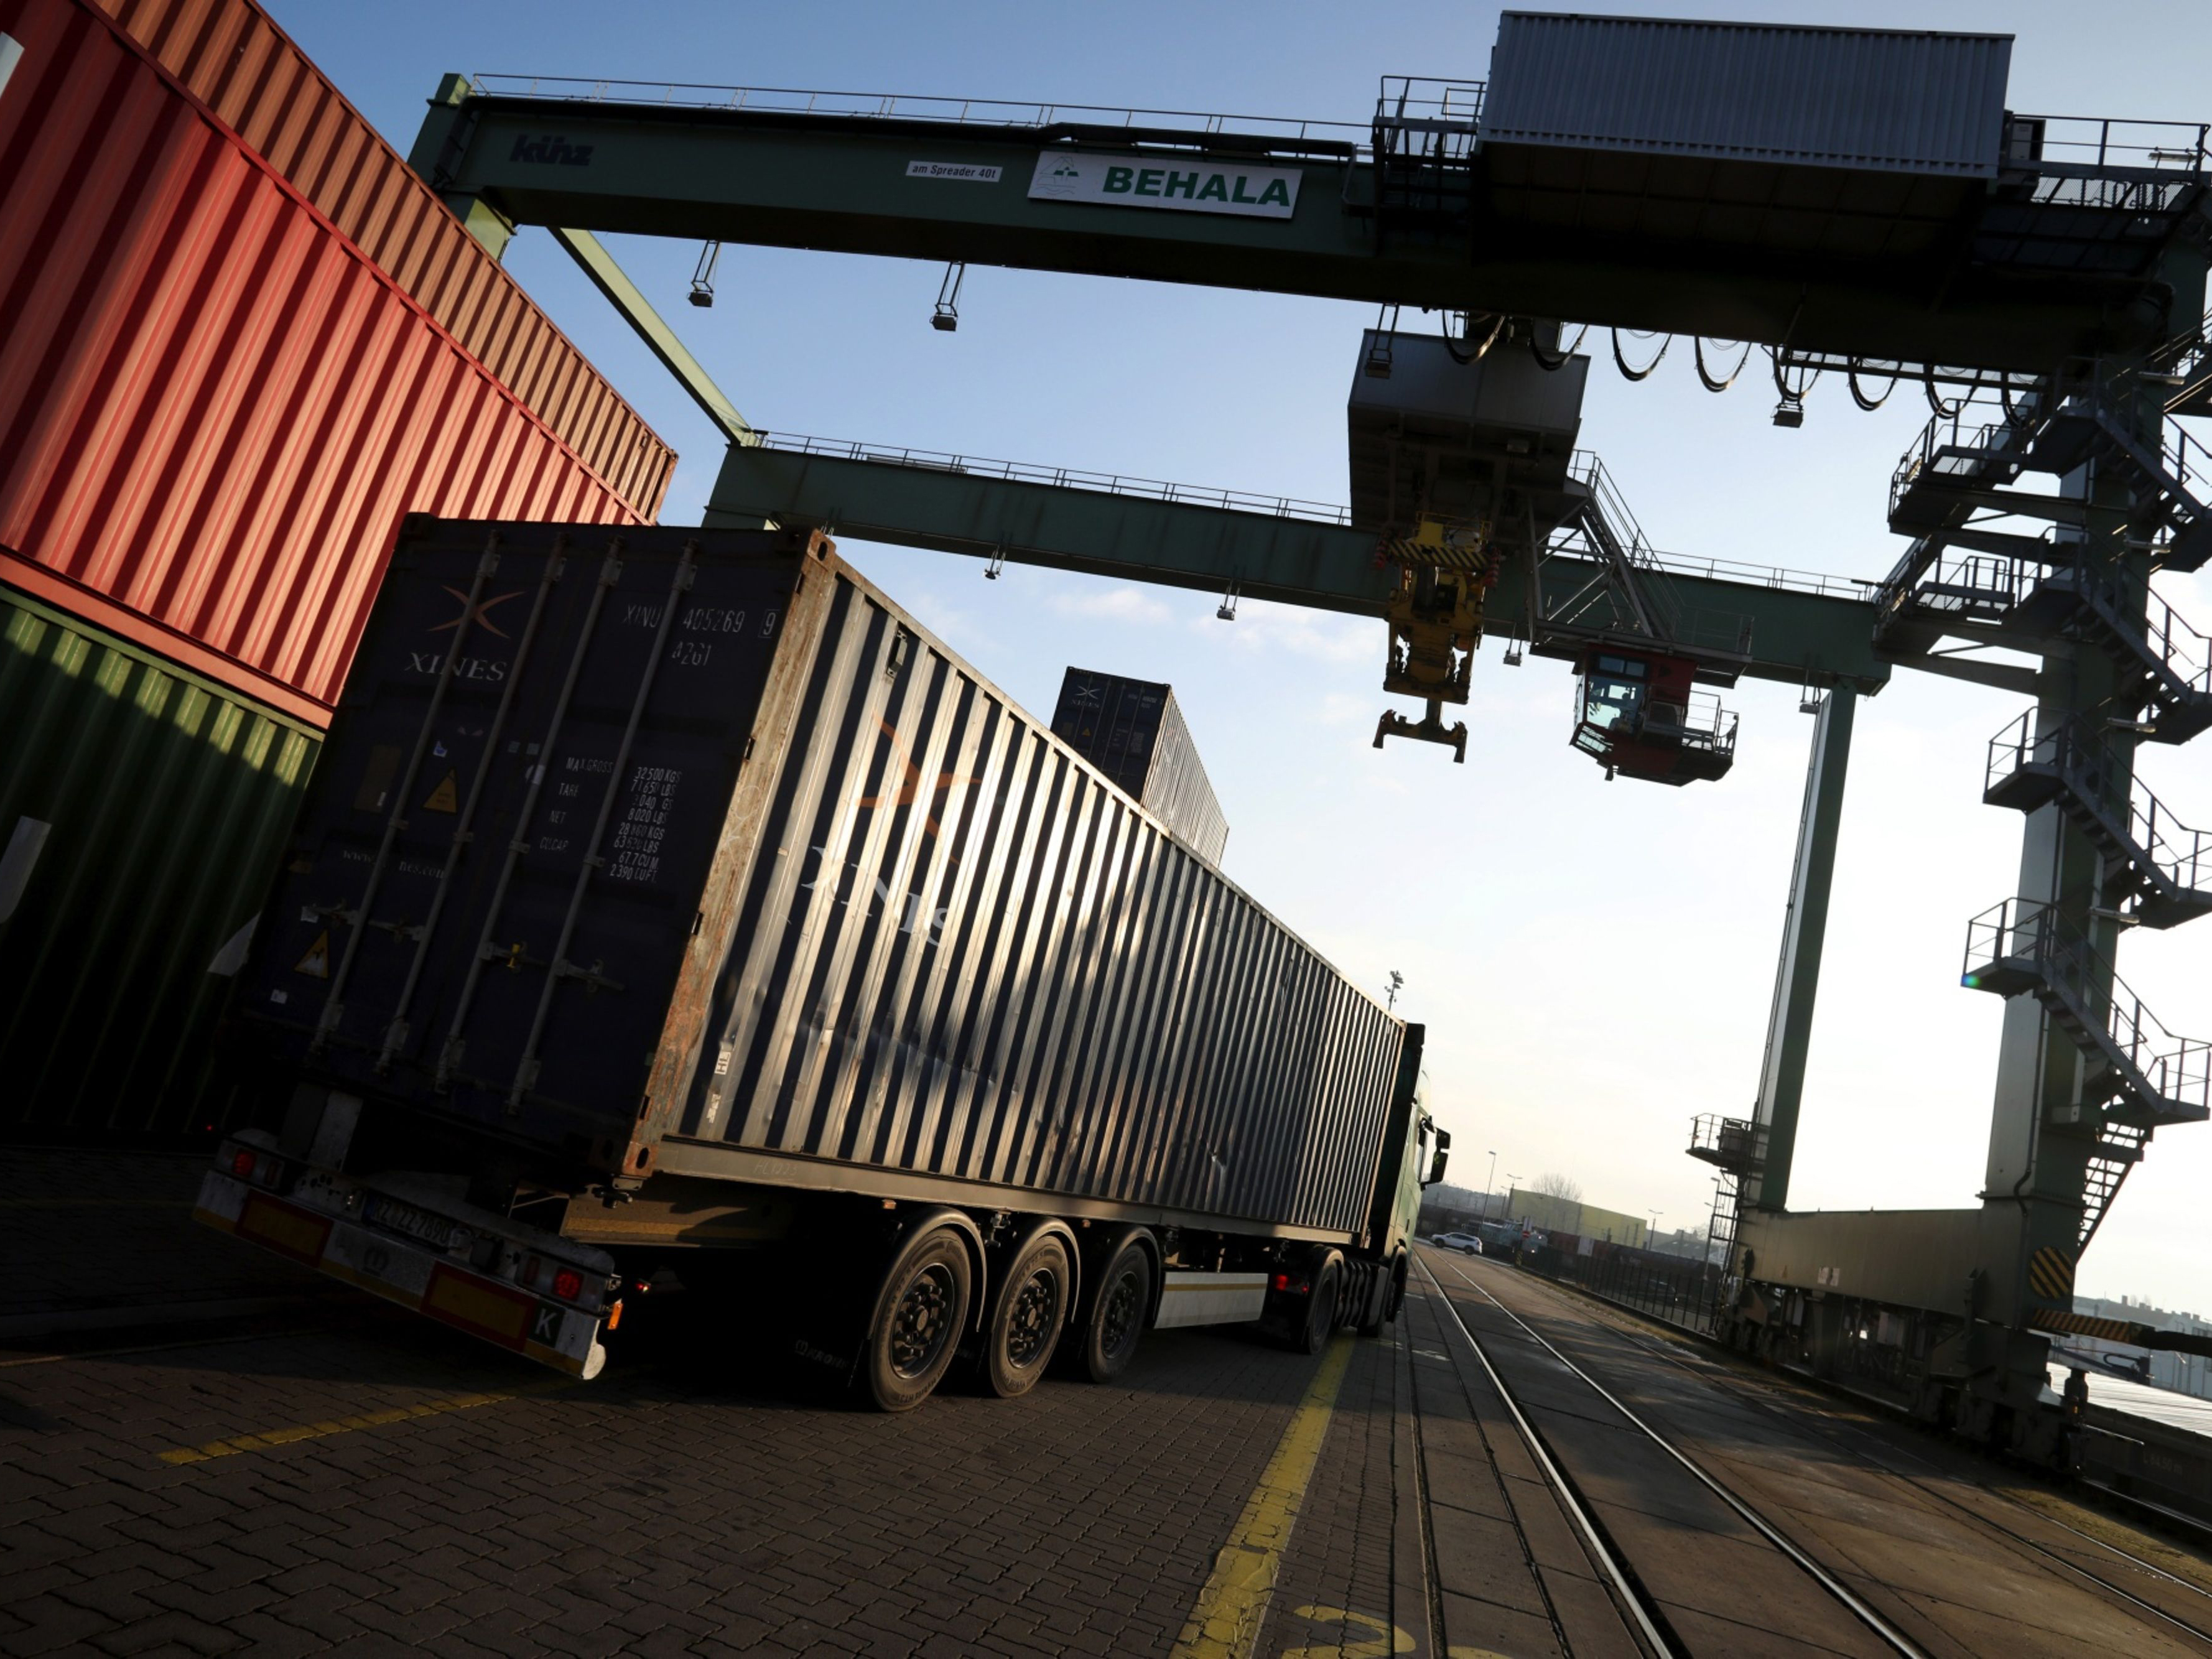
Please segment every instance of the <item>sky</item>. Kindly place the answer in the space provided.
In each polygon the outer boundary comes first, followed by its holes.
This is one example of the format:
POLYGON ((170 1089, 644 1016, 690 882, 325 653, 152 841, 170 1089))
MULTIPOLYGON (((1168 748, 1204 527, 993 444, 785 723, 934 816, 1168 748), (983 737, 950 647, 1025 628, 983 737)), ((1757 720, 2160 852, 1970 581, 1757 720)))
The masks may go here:
MULTIPOLYGON (((1568 1175, 1592 1203, 1703 1229, 1713 1198, 1710 1170, 1684 1155, 1692 1116, 1749 1114, 1754 1099, 1812 724, 1792 688, 1745 681, 1727 699, 1742 717, 1737 762, 1725 781, 1676 789, 1615 781, 1568 746, 1574 684, 1566 664, 1504 665, 1492 640, 1474 667, 1466 765, 1425 744, 1372 749, 1385 642, 1380 623, 1248 603, 1224 623, 1210 595, 1013 567, 988 582, 978 561, 843 542, 842 550, 1018 700, 1048 714, 1069 663, 1172 683, 1231 826, 1224 868, 1248 891, 1371 992, 1401 972, 1398 1012, 1427 1025, 1431 1104, 1454 1136, 1455 1185, 1568 1175)), ((754 426, 1334 501, 1347 498, 1344 404, 1370 307, 1304 299, 977 267, 967 274, 957 334, 928 327, 942 265, 732 246, 721 256, 712 311, 683 304, 698 246, 610 237, 617 255, 754 426)), ((442 72, 519 73, 1095 104, 1365 122, 1382 74, 1483 77, 1498 24, 1495 7, 1411 0, 1395 5, 869 3, 605 4, 264 0, 279 21, 404 154, 442 72)), ((2012 891, 2021 821, 1978 800, 1985 743, 2021 711, 2019 696, 1906 672, 1859 709, 1790 1206, 1831 1209, 1972 1206, 1984 1171, 2001 1004, 1957 985, 1966 921, 2012 891)), ((1847 576, 1880 577, 1902 550, 1883 522, 1889 472, 1928 415, 1917 392, 1864 414, 1832 380, 1814 390, 1802 430, 1771 426, 1772 387, 1753 372, 1723 396, 1702 390, 1682 340, 1648 381, 1625 382, 1597 333, 1583 433, 1659 549, 1847 576)), ((2212 8, 2197 0, 1804 4, 1607 1, 1608 12, 2014 33, 2009 104, 2021 112, 2193 121, 2211 118, 2212 8)), ((2201 1194, 2212 1186, 2212 1125, 2163 1131, 2081 1266, 2081 1291, 2212 1314, 2201 1194)), ((722 452, 718 435, 541 229, 509 248, 507 267, 683 457, 662 520, 696 521, 722 452)), ((2126 940, 2120 971, 2171 1029, 2212 1036, 2212 924, 2126 940)), ((2212 826, 2212 740, 2144 753, 2143 778, 2184 822, 2212 826)), ((2165 597, 2212 631, 2212 580, 2166 578, 2165 597)))

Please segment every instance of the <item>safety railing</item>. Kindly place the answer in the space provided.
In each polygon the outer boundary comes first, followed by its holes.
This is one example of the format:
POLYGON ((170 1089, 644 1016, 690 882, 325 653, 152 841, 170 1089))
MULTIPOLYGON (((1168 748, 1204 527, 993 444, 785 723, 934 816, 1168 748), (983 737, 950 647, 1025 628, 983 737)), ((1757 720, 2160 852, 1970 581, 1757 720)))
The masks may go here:
POLYGON ((1310 143, 1320 140, 1352 152, 1364 147, 1369 129, 1352 123, 1185 111, 877 93, 488 73, 471 76, 471 89, 481 95, 889 120, 999 128, 1037 128, 1075 125, 1185 132, 1195 139, 1224 133, 1310 143))
POLYGON ((1350 508, 1284 496, 1173 483, 1132 476, 982 458, 960 453, 763 431, 757 434, 760 447, 785 453, 1089 491, 1349 527, 1350 508))
POLYGON ((2142 169, 2193 175, 2207 171, 2208 136, 2212 134, 2212 125, 2087 117, 2011 114, 2007 118, 2003 164, 2010 167, 2043 164, 2103 171, 2142 169))
POLYGON ((1650 555, 1653 568, 1668 574, 1836 599, 1868 599, 1877 583, 1874 579, 1851 578, 1711 558, 1703 558, 1654 550, 1650 555))
MULTIPOLYGON (((1678 735, 1685 746, 1709 750, 1717 755, 1732 755, 1735 744, 1740 716, 1723 706, 1717 693, 1705 690, 1692 690, 1678 735)), ((1668 705, 1653 703, 1645 720, 1647 731, 1653 723, 1657 710, 1668 705)))
POLYGON ((1982 423, 1968 421, 1969 411, 1978 416, 1986 406, 1966 403, 1958 411, 1934 414, 1893 469, 1888 508, 1893 515, 1909 489, 1925 477, 1941 477, 1972 482, 1999 474, 1996 482, 2008 482, 2017 472, 2015 449, 2020 428, 2006 421, 1982 423))
POLYGON ((2087 937, 2067 923, 2053 904, 2011 897, 1970 921, 1961 981, 1970 988, 2000 988, 2015 975, 2027 975, 2069 1005, 2108 1059, 2120 1062, 2157 1099, 2200 1116, 2212 1111, 2212 1042, 2179 1036, 2157 1020, 2087 937))
POLYGON ((1473 131, 1479 125, 1487 83, 1446 78, 1385 75, 1382 78, 1375 115, 1376 124, 1434 124, 1441 127, 1473 131))
POLYGON ((1753 1170, 1764 1159, 1765 1131, 1753 1120, 1732 1117, 1719 1114, 1703 1114, 1693 1119, 1689 1155, 1738 1174, 1753 1170))
POLYGON ((1892 609, 1909 604, 1915 610, 1964 619, 1996 621, 2015 608, 2036 586, 2044 573, 2021 561, 1995 555, 1970 554, 1948 556, 1941 554, 1921 568, 1913 580, 1904 585, 1892 609))

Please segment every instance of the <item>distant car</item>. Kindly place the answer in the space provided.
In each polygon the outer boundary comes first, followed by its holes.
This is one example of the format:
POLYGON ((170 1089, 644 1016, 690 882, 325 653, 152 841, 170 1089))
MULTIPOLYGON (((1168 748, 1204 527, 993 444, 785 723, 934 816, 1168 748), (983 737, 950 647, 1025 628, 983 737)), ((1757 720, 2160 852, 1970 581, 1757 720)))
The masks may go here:
POLYGON ((1430 1242, 1435 1246, 1472 1255, 1483 1255, 1483 1246, 1480 1238, 1469 1233, 1454 1231, 1432 1235, 1430 1242))

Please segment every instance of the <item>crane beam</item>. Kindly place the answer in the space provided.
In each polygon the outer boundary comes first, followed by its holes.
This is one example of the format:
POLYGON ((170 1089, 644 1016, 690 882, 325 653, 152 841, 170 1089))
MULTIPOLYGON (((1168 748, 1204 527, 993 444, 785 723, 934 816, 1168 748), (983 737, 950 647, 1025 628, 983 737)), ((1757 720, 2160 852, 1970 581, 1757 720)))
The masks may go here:
MULTIPOLYGON (((731 447, 710 500, 708 526, 775 522, 821 526, 858 539, 1128 579, 1381 618, 1396 584, 1394 572, 1377 562, 1376 532, 1298 513, 1224 505, 1150 484, 1139 495, 1012 476, 1002 464, 874 454, 860 445, 828 454, 811 441, 782 447, 775 434, 759 434, 757 443, 731 447)), ((1668 586, 1682 616, 1729 619, 1748 634, 1741 672, 1790 684, 1839 684, 1868 694, 1887 684, 1893 665, 1873 647, 1871 602, 1771 574, 1706 574, 1662 567, 1646 579, 1668 586)), ((1545 616, 1559 614, 1566 598, 1601 582, 1598 563, 1555 553, 1540 564, 1545 616)), ((1487 602, 1494 630, 1515 628, 1528 609, 1527 561, 1510 559, 1487 602)))
POLYGON ((1898 252, 1851 258, 1771 242, 1639 235, 1630 243, 1528 221, 1504 224, 1483 206, 1479 148, 1468 219, 1443 230, 1389 234, 1376 211, 1377 167, 1360 144, 1230 131, 1158 132, 1054 122, 1000 125, 483 93, 454 75, 441 85, 410 159, 495 253, 523 223, 1111 276, 1481 313, 1503 313, 1746 340, 1802 352, 2043 374, 2066 357, 2146 344, 2172 328, 2166 313, 2203 267, 2141 277, 2019 269, 1972 256, 1980 186, 1962 196, 1954 224, 1940 222, 1898 252), (1054 200, 1036 193, 1051 163, 1119 152, 1139 164, 1118 196, 1054 200), (1177 181, 1203 167, 1248 180, 1253 210, 1218 211, 1175 197, 1177 181), (1285 210, 1258 211, 1262 180, 1281 177, 1285 210))

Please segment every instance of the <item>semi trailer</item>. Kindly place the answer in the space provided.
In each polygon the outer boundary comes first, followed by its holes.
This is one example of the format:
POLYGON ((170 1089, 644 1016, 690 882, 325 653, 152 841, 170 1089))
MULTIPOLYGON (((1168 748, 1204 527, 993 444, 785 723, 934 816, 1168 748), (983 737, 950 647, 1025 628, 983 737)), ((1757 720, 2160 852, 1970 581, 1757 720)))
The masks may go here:
POLYGON ((1420 1185, 1441 1178, 1447 1141, 1422 1104, 1421 1039, 844 562, 821 532, 546 526, 413 519, 404 525, 236 992, 232 1025, 264 1109, 222 1145, 196 1204, 200 1221, 580 1378, 598 1374, 627 1306, 682 1285, 757 1311, 759 1340, 896 1411, 921 1403, 956 1364, 1001 1397, 1026 1393, 1053 1360, 1098 1381, 1124 1371, 1146 1328, 1253 1321, 1309 1352, 1341 1325, 1376 1331, 1401 1301, 1420 1185))

